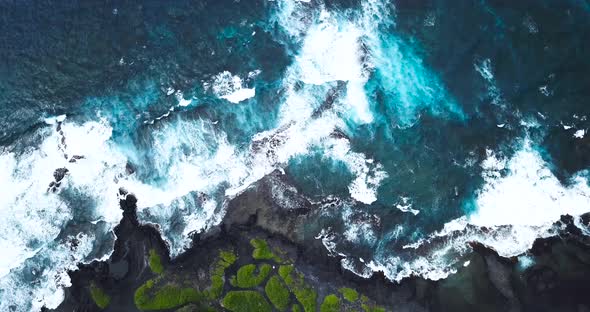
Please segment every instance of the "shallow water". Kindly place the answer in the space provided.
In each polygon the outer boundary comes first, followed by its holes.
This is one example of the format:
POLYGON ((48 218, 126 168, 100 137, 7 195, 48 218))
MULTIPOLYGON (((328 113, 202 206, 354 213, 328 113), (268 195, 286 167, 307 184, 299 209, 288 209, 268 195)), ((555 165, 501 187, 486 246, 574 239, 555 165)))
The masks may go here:
POLYGON ((578 1, 524 1, 517 3, 486 1, 443 3, 435 1, 227 1, 161 3, 154 1, 126 4, 39 2, 1 4, 0 67, 0 213, 6 223, 0 230, 0 246, 7 251, 0 273, 0 310, 13 305, 24 311, 56 306, 61 300, 60 288, 69 284, 65 269, 110 254, 113 238, 111 230, 119 222, 118 191, 122 187, 138 196, 139 220, 157 224, 174 257, 190 244, 191 233, 203 231, 221 221, 227 201, 275 169, 282 170, 301 194, 316 203, 316 220, 305 230, 344 257, 343 266, 365 277, 380 269, 393 281, 414 274, 437 280, 456 270, 470 250, 466 242, 480 241, 507 257, 524 253, 536 238, 554 234, 551 225, 562 214, 578 215, 588 211, 590 195, 587 178, 588 157, 587 54, 590 10, 578 1), (55 169, 64 167, 70 170, 55 193, 48 190, 55 169))

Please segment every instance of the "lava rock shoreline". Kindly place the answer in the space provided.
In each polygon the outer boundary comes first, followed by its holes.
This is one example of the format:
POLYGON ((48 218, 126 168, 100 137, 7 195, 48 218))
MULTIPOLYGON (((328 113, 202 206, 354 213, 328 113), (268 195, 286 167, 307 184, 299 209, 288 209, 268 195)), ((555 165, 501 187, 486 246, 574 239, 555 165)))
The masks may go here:
MULTIPOLYGON (((229 246, 244 248, 244 239, 251 237, 262 237, 288 253, 297 269, 321 293, 325 287, 351 287, 368 296, 387 311, 590 311, 590 243, 590 239, 582 234, 573 224, 573 218, 564 215, 557 223, 561 231, 559 236, 537 240, 530 252, 535 261, 530 267, 522 268, 517 259, 500 257, 495 251, 480 244, 472 244, 473 252, 469 257, 469 264, 444 280, 432 281, 417 277, 406 278, 399 283, 390 282, 381 271, 366 280, 342 268, 339 257, 330 256, 319 240, 302 244, 297 236, 302 234, 297 232, 298 224, 309 210, 309 205, 301 201, 298 209, 287 209, 276 204, 266 190, 262 181, 258 186, 245 192, 230 202, 222 224, 202 234, 195 234, 192 247, 176 259, 170 259, 168 248, 154 225, 140 225, 136 215, 136 198, 129 193, 120 201, 123 217, 120 224, 115 228, 116 240, 113 253, 108 260, 79 265, 79 270, 69 272, 73 285, 65 290, 65 301, 54 311, 141 311, 133 304, 134 291, 151 278, 147 255, 149 250, 155 250, 161 255, 163 264, 178 274, 196 274, 213 261, 219 249, 229 246), (111 298, 109 306, 101 310, 95 303, 88 289, 95 284, 107 291, 111 298)), ((590 222, 590 216, 583 216, 584 223, 590 222)), ((175 308, 160 311, 179 311, 175 308)), ((197 307, 187 311, 200 311, 197 307)))

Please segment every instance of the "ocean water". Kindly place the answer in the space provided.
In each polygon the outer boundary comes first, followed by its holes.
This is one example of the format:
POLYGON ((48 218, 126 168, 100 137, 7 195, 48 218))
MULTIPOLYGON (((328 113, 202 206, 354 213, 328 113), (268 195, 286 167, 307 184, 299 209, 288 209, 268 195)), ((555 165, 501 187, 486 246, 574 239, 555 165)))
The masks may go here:
POLYGON ((442 279, 464 265, 470 242, 481 242, 505 256, 525 256, 535 239, 555 234, 552 224, 563 214, 577 216, 590 211, 588 114, 590 7, 583 1, 494 1, 316 0, 220 1, 63 2, 51 1, 1 2, 0 10, 0 215, 4 221, 0 231, 0 310, 31 311, 59 305, 70 282, 66 272, 80 263, 110 256, 114 240, 113 229, 120 220, 119 189, 123 188, 137 195, 140 222, 157 224, 174 258, 190 245, 191 236, 221 222, 227 202, 275 169, 289 176, 295 190, 316 203, 306 232, 311 239, 321 239, 329 252, 343 256, 342 267, 367 277, 379 270, 394 282, 415 274, 430 279, 442 279), (57 168, 69 170, 57 188, 50 189, 57 168))

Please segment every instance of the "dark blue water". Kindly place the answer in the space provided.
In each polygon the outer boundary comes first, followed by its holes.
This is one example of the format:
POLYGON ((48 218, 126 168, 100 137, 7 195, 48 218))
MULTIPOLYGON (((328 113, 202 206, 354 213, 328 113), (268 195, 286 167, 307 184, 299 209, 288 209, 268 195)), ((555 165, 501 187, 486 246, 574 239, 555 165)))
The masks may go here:
POLYGON ((175 257, 189 245, 191 233, 205 230, 221 221, 226 201, 274 170, 284 171, 300 194, 316 203, 305 231, 306 237, 322 239, 330 251, 346 257, 342 265, 364 277, 379 269, 394 281, 413 274, 435 279, 446 276, 463 263, 469 241, 478 241, 496 249, 501 255, 525 257, 533 238, 552 235, 551 223, 565 213, 576 215, 587 212, 590 194, 586 177, 590 161, 588 127, 590 6, 584 1, 329 1, 227 1, 57 2, 0 2, 0 213, 7 223, 0 231, 0 247, 9 254, 0 264, 0 308, 15 304, 24 311, 59 304, 61 287, 69 285, 64 271, 77 263, 108 255, 113 244, 111 230, 120 219, 117 195, 119 187, 137 194, 140 220, 158 224, 175 257), (70 170, 56 192, 47 190, 55 169, 64 167, 70 170))

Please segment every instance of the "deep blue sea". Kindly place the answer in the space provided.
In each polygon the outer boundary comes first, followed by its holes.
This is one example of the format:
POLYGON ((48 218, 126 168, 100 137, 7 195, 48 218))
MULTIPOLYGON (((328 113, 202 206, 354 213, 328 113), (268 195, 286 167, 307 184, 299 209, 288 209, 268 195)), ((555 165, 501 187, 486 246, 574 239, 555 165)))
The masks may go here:
MULTIPOLYGON (((204 231, 222 221, 227 202, 273 171, 288 176, 292 188, 316 205, 304 236, 322 240, 329 253, 341 255, 343 267, 365 277, 382 270, 392 282, 414 275, 437 280, 465 265, 470 242, 481 242, 504 256, 517 256, 524 266, 531 262, 526 253, 536 238, 554 235, 553 223, 563 214, 578 216, 590 210, 588 171, 590 160, 590 2, 583 0, 464 1, 356 0, 50 1, 0 1, 0 218, 0 311, 35 311, 58 306, 70 281, 66 272, 80 263, 110 256, 115 238, 112 230, 120 221, 119 188, 137 195, 139 221, 158 225, 174 257, 190 246, 192 234, 204 231), (68 169, 64 176, 54 174, 59 167, 68 169)), ((584 234, 590 231, 577 221, 584 234)))

